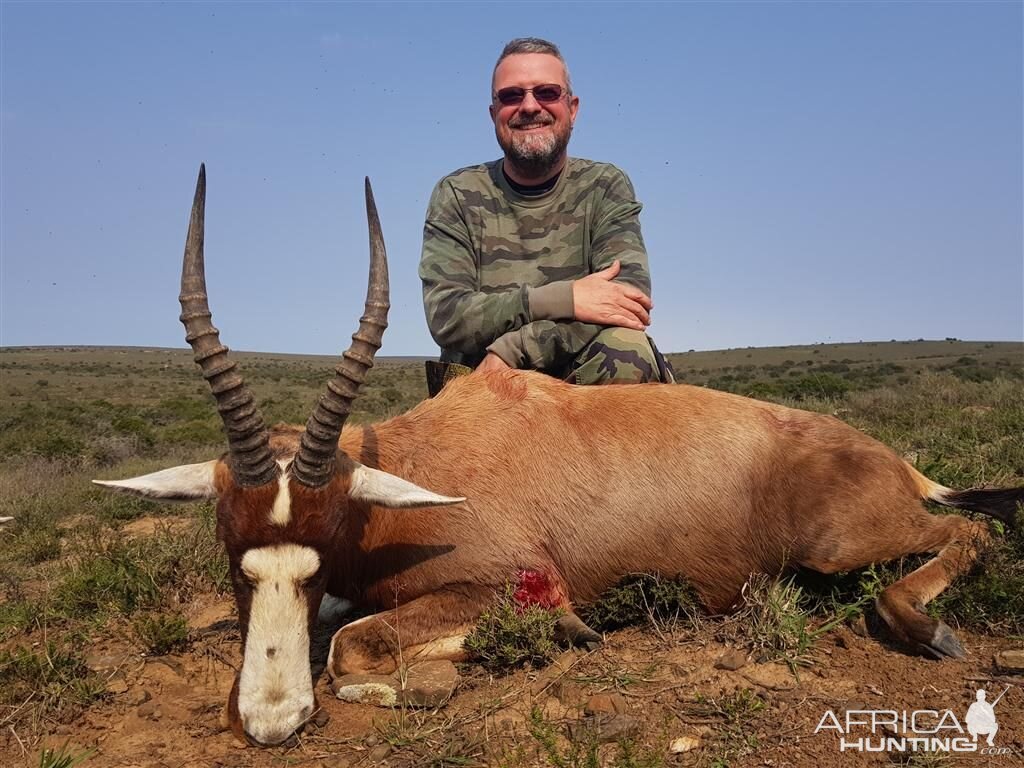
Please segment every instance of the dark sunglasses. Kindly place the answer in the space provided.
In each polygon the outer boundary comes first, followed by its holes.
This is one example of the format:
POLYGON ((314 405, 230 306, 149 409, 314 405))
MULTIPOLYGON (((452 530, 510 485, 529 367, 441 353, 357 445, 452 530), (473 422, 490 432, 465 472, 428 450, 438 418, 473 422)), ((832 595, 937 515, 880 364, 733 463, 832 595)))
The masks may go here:
POLYGON ((559 101, 565 92, 562 86, 555 84, 543 84, 532 88, 508 87, 498 90, 495 95, 495 99, 503 106, 513 106, 520 105, 524 100, 527 93, 533 93, 534 99, 540 104, 549 104, 559 101))

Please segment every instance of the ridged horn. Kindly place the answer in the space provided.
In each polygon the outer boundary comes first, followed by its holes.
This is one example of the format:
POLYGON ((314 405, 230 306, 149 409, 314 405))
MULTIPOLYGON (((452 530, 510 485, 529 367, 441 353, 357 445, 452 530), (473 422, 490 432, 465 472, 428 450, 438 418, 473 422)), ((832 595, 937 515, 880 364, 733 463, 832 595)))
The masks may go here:
POLYGON ((206 289, 204 255, 204 224, 206 181, 204 163, 200 168, 190 220, 184 256, 179 299, 182 309, 180 319, 186 330, 186 340, 194 350, 194 358, 210 386, 225 428, 229 450, 231 469, 237 483, 243 486, 259 486, 276 480, 279 469, 271 454, 268 433, 251 392, 235 369, 236 364, 228 358, 228 348, 220 343, 218 329, 213 326, 206 289))
POLYGON ((366 203, 370 243, 370 267, 364 315, 360 318, 358 330, 352 336, 352 343, 335 369, 335 375, 328 383, 325 391, 307 422, 296 457, 292 464, 292 477, 305 486, 315 488, 325 486, 333 476, 335 456, 341 431, 368 370, 372 367, 375 352, 380 348, 386 326, 389 306, 389 282, 385 248, 380 223, 368 177, 365 182, 366 203))

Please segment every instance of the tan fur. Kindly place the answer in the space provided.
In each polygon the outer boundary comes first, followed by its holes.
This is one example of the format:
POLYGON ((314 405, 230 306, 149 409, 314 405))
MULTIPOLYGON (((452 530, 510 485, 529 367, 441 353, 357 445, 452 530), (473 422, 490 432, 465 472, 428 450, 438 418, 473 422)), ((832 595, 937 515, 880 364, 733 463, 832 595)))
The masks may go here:
MULTIPOLYGON (((450 382, 438 396, 380 424, 346 427, 341 434, 334 479, 324 488, 310 489, 289 479, 290 515, 275 526, 268 515, 280 493, 277 482, 258 488, 237 488, 224 462, 217 468, 218 528, 233 563, 251 548, 291 542, 322 552, 323 573, 304 587, 311 624, 324 591, 378 613, 342 628, 333 640, 330 674, 393 671, 406 652, 456 659, 464 654, 455 642, 439 642, 466 633, 493 597, 524 570, 543 574, 555 603, 566 609, 593 598, 628 574, 646 571, 687 578, 712 612, 734 607, 749 576, 803 566, 829 574, 916 552, 941 552, 935 560, 886 590, 878 609, 902 636, 925 646, 939 644, 948 628, 923 614, 921 607, 970 566, 984 542, 983 527, 959 517, 929 515, 920 501, 952 492, 925 478, 887 447, 834 418, 686 385, 572 386, 534 372, 504 371, 469 375, 450 382), (347 493, 356 463, 381 470, 441 495, 467 499, 451 506, 391 509, 356 501, 347 493)), ((278 461, 288 460, 296 450, 301 428, 278 424, 272 431, 271 448, 278 461)), ((244 639, 252 594, 236 580, 236 594, 244 639)))
MULTIPOLYGON (((377 609, 413 602, 463 580, 498 590, 523 567, 549 572, 564 586, 568 604, 590 600, 627 573, 650 572, 684 576, 697 588, 709 609, 722 612, 734 606, 749 575, 803 566, 830 573, 917 552, 938 551, 958 535, 944 520, 926 512, 920 501, 942 488, 916 472, 889 448, 834 418, 691 386, 574 387, 536 373, 513 371, 469 376, 451 382, 438 397, 378 425, 346 428, 340 446, 351 459, 381 468, 438 493, 468 497, 463 505, 427 510, 353 508, 336 544, 347 565, 332 576, 329 592, 361 585, 352 597, 377 609)), ((405 622, 414 643, 445 634, 437 626, 418 628, 405 622)), ((367 662, 375 642, 368 638, 356 664, 342 664, 347 671, 367 662)), ((467 610, 480 610, 473 597, 467 610)))

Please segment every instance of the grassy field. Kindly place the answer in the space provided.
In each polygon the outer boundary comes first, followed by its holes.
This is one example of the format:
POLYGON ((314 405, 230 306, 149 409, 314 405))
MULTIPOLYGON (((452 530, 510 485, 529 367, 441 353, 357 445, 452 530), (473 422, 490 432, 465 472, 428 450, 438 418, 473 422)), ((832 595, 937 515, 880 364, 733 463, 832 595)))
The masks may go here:
MULTIPOLYGON (((237 645, 224 557, 214 536, 211 504, 167 506, 101 492, 88 480, 140 474, 174 464, 208 459, 223 451, 218 417, 188 350, 128 348, 9 348, 0 350, 0 515, 16 518, 0 531, 0 764, 60 765, 59 743, 71 738, 65 757, 88 747, 97 750, 85 764, 114 765, 115 743, 99 737, 130 731, 125 699, 144 686, 124 666, 105 667, 103 655, 116 645, 133 666, 158 657, 186 665, 228 653, 223 647, 237 645), (211 611, 228 612, 220 623, 207 621, 211 611), (40 756, 43 747, 58 748, 58 755, 40 756)), ((680 381, 834 414, 891 446, 935 480, 952 487, 1024 485, 1024 344, 946 340, 866 343, 696 352, 669 355, 680 381)), ((392 765, 425 765, 423 754, 451 753, 433 765, 583 766, 761 765, 767 733, 775 733, 784 718, 772 697, 741 687, 684 703, 690 720, 712 722, 717 733, 684 759, 666 752, 671 708, 647 712, 650 727, 612 744, 591 744, 542 703, 527 710, 515 738, 476 743, 462 724, 443 714, 368 724, 392 765)), ((828 671, 831 660, 816 653, 824 637, 854 621, 879 587, 918 562, 912 559, 826 580, 752 584, 749 609, 732 620, 682 622, 673 587, 665 614, 627 610, 653 593, 619 593, 592 609, 608 630, 640 621, 647 628, 613 634, 595 669, 575 685, 585 692, 644 690, 644 672, 613 653, 626 644, 653 644, 669 656, 681 647, 722 643, 747 647, 795 672, 809 665, 828 671), (627 666, 632 684, 614 676, 627 666)), ((997 531, 998 544, 975 576, 954 586, 933 605, 946 621, 980 637, 1009 638, 1024 634, 1024 538, 1018 531, 997 531)), ((236 358, 268 421, 304 422, 335 361, 326 357, 238 353, 236 358)), ((350 420, 356 424, 408 410, 426 395, 422 359, 384 358, 375 365, 350 420)), ((376 745, 348 735, 255 757, 197 751, 194 763, 154 755, 138 757, 139 765, 356 764, 342 758, 352 752, 365 762, 376 745)), ((468 694, 499 683, 512 690, 543 675, 536 653, 531 666, 502 678, 467 664, 468 694)), ((195 739, 213 739, 215 715, 201 708, 184 716, 195 739)), ((934 672, 907 663, 908 686, 934 678, 934 672)), ((1024 728, 1015 742, 1024 749, 1024 728)))

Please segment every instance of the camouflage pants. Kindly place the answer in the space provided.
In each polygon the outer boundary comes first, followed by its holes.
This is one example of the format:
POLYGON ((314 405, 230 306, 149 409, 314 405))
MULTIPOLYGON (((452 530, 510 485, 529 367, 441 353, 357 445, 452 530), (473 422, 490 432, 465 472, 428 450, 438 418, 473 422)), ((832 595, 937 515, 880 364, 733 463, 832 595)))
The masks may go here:
POLYGON ((581 385, 661 382, 675 383, 671 367, 654 345, 653 341, 643 332, 619 327, 608 327, 603 330, 587 345, 562 374, 560 378, 581 385))
MULTIPOLYGON (((674 373, 669 363, 657 349, 652 340, 642 332, 618 327, 608 327, 603 330, 584 348, 564 370, 558 371, 545 370, 543 372, 572 383, 582 385, 605 384, 645 383, 655 382, 675 383, 674 373)), ((473 368, 457 363, 426 361, 426 373, 429 397, 435 396, 447 382, 456 377, 470 373, 473 368)))

